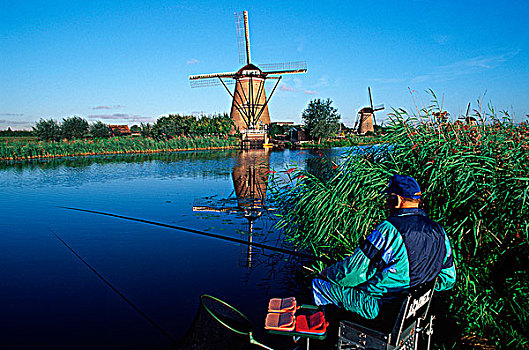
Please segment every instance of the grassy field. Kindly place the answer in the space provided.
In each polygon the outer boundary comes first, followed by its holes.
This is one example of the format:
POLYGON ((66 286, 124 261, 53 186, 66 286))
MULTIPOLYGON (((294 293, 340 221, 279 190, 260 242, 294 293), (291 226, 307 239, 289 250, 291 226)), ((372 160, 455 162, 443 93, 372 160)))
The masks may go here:
POLYGON ((232 148, 238 146, 238 140, 234 138, 210 137, 177 137, 165 140, 157 140, 145 137, 115 137, 106 139, 84 139, 68 141, 47 141, 25 140, 4 140, 0 142, 0 161, 19 161, 44 158, 49 158, 73 156, 84 156, 110 154, 147 153, 164 152, 173 152, 171 151, 232 148))
POLYGON ((432 105, 414 114, 395 109, 383 146, 374 146, 361 153, 351 153, 341 161, 336 163, 323 157, 309 166, 308 170, 289 170, 289 182, 276 182, 274 191, 284 194, 277 200, 282 213, 279 224, 292 244, 298 249, 340 260, 352 252, 358 244, 387 214, 384 210, 384 200, 379 193, 387 184, 390 176, 396 173, 415 176, 423 190, 424 207, 429 215, 444 226, 449 236, 455 253, 458 276, 456 285, 452 291, 437 294, 442 306, 436 324, 450 329, 448 333, 437 332, 436 347, 468 346, 472 347, 529 348, 529 127, 526 123, 514 124, 507 115, 498 117, 493 109, 485 111, 477 110, 475 116, 477 123, 473 125, 445 121, 435 101, 432 105))
POLYGON ((312 142, 300 144, 298 148, 307 149, 322 149, 334 147, 346 147, 364 145, 378 144, 384 141, 383 136, 367 136, 351 135, 340 139, 327 140, 320 143, 312 142))
POLYGON ((3 142, 17 141, 24 142, 32 141, 33 142, 38 141, 38 138, 35 136, 0 136, 0 143, 3 142))

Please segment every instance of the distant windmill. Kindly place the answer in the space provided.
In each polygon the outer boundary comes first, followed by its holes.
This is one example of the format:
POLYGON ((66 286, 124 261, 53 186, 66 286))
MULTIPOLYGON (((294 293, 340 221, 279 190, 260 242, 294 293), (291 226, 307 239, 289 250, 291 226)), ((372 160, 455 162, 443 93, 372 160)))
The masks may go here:
POLYGON ((365 107, 361 109, 358 113, 357 119, 354 127, 358 134, 363 135, 369 132, 374 132, 374 125, 376 125, 375 112, 385 109, 383 104, 374 107, 373 104, 372 96, 370 87, 368 87, 368 91, 369 97, 370 107, 365 107))
POLYGON ((243 136, 243 140, 255 139, 263 143, 266 135, 265 129, 269 126, 270 122, 268 107, 269 100, 275 91, 281 79, 282 74, 306 73, 307 69, 305 61, 260 65, 265 71, 251 63, 248 21, 248 11, 235 13, 240 64, 246 64, 236 72, 218 73, 195 75, 189 77, 192 87, 214 86, 222 84, 226 89, 232 98, 231 116, 234 122, 235 129, 240 131, 243 136), (273 79, 277 80, 268 98, 265 92, 265 79, 273 79), (234 93, 226 86, 235 83, 234 93))

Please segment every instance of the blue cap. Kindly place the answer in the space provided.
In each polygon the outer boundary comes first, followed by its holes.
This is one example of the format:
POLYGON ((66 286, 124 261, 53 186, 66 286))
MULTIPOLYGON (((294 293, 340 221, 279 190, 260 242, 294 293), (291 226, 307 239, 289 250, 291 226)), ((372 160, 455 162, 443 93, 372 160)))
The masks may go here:
POLYGON ((400 195, 405 198, 415 199, 419 199, 421 196, 421 190, 416 180, 410 176, 402 175, 395 175, 390 178, 390 182, 388 187, 383 192, 383 193, 400 195))

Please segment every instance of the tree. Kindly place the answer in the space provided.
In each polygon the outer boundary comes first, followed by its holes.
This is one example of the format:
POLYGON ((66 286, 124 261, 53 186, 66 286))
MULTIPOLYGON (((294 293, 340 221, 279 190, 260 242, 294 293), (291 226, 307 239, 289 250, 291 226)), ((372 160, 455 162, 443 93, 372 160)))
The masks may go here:
POLYGON ((58 123, 58 122, 52 119, 46 120, 42 118, 35 124, 36 125, 32 128, 34 133, 40 140, 49 141, 58 141, 61 137, 61 128, 58 123))
POLYGON ((193 116, 182 116, 178 114, 170 114, 167 116, 163 116, 157 119, 157 120, 153 127, 154 136, 161 138, 170 138, 174 137, 178 135, 189 135, 194 129, 193 125, 196 120, 193 116))
POLYGON ((132 133, 140 133, 141 131, 140 127, 138 125, 134 125, 130 127, 131 134, 132 133))
POLYGON ((221 114, 215 114, 211 117, 213 129, 212 132, 218 134, 225 135, 229 134, 229 133, 233 127, 233 120, 229 114, 225 113, 221 114))
POLYGON ((77 116, 67 118, 63 119, 63 121, 61 126, 62 136, 68 139, 83 138, 88 134, 89 129, 89 125, 87 121, 82 118, 77 116))
POLYGON ((97 138, 106 138, 110 137, 110 130, 109 126, 101 121, 98 121, 90 125, 90 129, 89 130, 92 137, 97 138))
POLYGON ((318 140, 318 144, 323 139, 327 139, 339 131, 339 124, 340 116, 337 112, 336 108, 332 107, 332 100, 329 99, 325 100, 315 99, 310 101, 307 108, 303 111, 302 118, 304 121, 306 130, 312 139, 318 140))
POLYGON ((273 139, 274 139, 279 135, 285 134, 288 130, 288 129, 292 127, 291 125, 279 125, 276 123, 271 123, 269 130, 270 137, 273 139))
POLYGON ((141 135, 144 137, 152 137, 154 136, 153 125, 149 123, 141 123, 140 125, 141 135))

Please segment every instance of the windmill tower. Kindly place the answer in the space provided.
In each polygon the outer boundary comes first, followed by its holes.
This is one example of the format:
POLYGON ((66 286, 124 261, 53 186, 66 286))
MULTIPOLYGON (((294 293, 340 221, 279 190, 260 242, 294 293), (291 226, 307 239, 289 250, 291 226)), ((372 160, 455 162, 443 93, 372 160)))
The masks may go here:
POLYGON ((239 63, 245 65, 236 72, 217 73, 196 75, 189 76, 192 87, 223 85, 232 98, 231 114, 234 124, 233 134, 237 131, 241 132, 243 144, 246 140, 249 145, 266 143, 267 131, 270 122, 268 104, 280 81, 283 74, 305 73, 307 70, 305 61, 261 65, 261 69, 251 62, 248 17, 248 11, 240 13, 235 13, 237 37, 238 41, 239 63), (267 79, 277 80, 268 98, 265 91, 265 83, 267 79), (228 88, 227 84, 236 84, 233 92, 228 88))
POLYGON ((383 104, 374 107, 373 104, 372 96, 370 87, 368 87, 368 93, 369 97, 370 107, 365 107, 361 109, 358 113, 357 119, 355 123, 355 129, 359 135, 364 135, 369 132, 374 132, 374 125, 376 125, 375 112, 385 109, 383 104))

